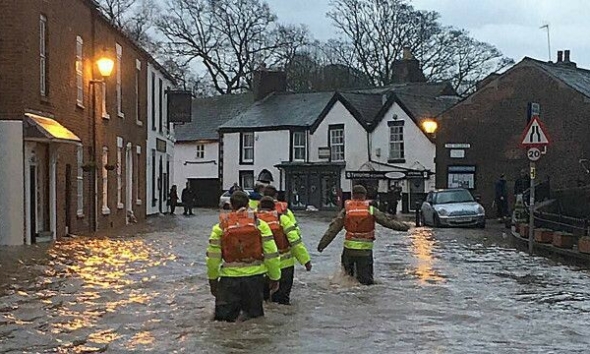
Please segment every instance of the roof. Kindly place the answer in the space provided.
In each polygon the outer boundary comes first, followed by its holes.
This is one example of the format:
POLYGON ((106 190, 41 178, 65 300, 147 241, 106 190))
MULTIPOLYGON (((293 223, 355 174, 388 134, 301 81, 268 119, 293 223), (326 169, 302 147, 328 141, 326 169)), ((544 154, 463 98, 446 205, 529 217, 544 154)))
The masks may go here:
POLYGON ((175 126, 175 134, 177 142, 182 142, 204 140, 218 140, 219 136, 217 130, 219 126, 234 118, 247 109, 252 105, 254 101, 253 94, 249 93, 248 94, 230 95, 224 95, 193 100, 192 107, 192 122, 175 126))
POLYGON ((324 110, 334 95, 334 92, 321 92, 319 93, 275 93, 268 96, 264 99, 255 103, 246 110, 232 119, 221 125, 220 129, 230 130, 237 129, 283 127, 307 127, 313 124, 324 110))
POLYGON ((590 97, 590 70, 575 67, 574 65, 570 66, 559 63, 554 63, 541 61, 527 57, 525 57, 520 63, 532 63, 546 72, 582 94, 587 97, 590 97))
POLYGON ((353 107, 346 107, 352 110, 357 110, 352 114, 358 113, 357 119, 361 120, 363 123, 370 124, 375 120, 383 106, 383 95, 371 93, 353 92, 340 92, 342 98, 348 102, 353 107))

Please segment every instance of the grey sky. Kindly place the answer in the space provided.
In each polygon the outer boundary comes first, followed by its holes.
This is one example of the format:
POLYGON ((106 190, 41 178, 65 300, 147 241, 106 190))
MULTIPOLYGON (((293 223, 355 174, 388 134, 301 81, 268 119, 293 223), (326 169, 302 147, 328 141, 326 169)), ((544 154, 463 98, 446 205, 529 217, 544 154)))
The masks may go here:
MULTIPOLYGON (((443 24, 467 29, 477 39, 493 44, 506 55, 518 62, 525 56, 543 60, 548 60, 546 31, 538 28, 545 23, 550 23, 552 60, 556 61, 556 50, 571 49, 571 59, 581 67, 590 68, 590 43, 586 36, 590 31, 590 23, 587 18, 590 13, 590 1, 582 0, 414 0, 413 4, 417 9, 434 10, 441 14, 440 20, 443 24)), ((282 22, 303 23, 307 25, 316 39, 325 40, 338 35, 332 26, 330 20, 324 16, 329 9, 329 0, 267 0, 282 22)))

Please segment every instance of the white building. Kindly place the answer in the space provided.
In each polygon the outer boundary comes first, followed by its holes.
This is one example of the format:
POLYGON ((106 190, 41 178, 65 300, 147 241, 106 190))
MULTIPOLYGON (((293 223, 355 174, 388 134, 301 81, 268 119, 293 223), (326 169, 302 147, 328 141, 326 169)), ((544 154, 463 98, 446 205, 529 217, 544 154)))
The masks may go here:
MULTIPOLYGON (((147 150, 144 155, 146 159, 146 201, 144 201, 147 215, 162 213, 167 213, 169 207, 167 201, 174 173, 173 163, 174 159, 174 127, 168 120, 168 97, 167 93, 173 85, 168 76, 162 70, 148 63, 147 96, 147 150)), ((138 154, 143 153, 138 150, 138 154)), ((138 199, 137 203, 142 203, 138 199)))
POLYGON ((253 94, 243 94, 239 95, 227 95, 193 100, 192 109, 192 122, 176 125, 176 136, 174 166, 174 184, 178 187, 179 194, 188 182, 197 193, 196 206, 201 207, 213 207, 218 205, 218 199, 221 192, 219 156, 219 135, 217 130, 220 125, 235 117, 242 111, 248 108, 253 102, 253 94))
POLYGON ((368 188, 374 199, 387 192, 390 185, 397 184, 402 187, 403 199, 399 206, 404 211, 412 210, 416 202, 434 187, 435 149, 433 138, 424 132, 421 126, 423 120, 431 119, 456 102, 455 91, 447 84, 435 84, 417 82, 394 85, 390 87, 352 92, 292 94, 274 93, 257 102, 246 111, 221 126, 223 153, 221 157, 223 189, 227 189, 236 181, 246 188, 252 186, 259 175, 264 171, 270 172, 274 183, 294 209, 312 206, 319 209, 336 209, 341 201, 350 197, 351 187, 359 182, 368 188))

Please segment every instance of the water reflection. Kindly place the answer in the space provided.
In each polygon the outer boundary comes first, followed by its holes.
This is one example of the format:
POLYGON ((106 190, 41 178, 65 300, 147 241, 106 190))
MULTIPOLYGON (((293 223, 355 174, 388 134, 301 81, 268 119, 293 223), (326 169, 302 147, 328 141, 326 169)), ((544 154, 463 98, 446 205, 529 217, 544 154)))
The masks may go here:
POLYGON ((435 260, 433 256, 433 250, 435 243, 433 239, 432 229, 419 228, 421 229, 415 229, 411 236, 411 242, 410 249, 414 258, 415 263, 414 266, 416 267, 405 272, 415 275, 419 279, 421 284, 444 282, 445 278, 438 273, 433 267, 435 260))

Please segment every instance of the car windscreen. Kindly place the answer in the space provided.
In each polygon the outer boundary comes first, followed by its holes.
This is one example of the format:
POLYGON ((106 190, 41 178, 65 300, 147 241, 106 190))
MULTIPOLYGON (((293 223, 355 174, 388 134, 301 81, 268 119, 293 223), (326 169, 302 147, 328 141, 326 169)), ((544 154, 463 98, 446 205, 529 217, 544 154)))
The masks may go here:
POLYGON ((452 191, 446 191, 435 194, 434 199, 434 204, 462 203, 465 202, 473 202, 474 200, 472 196, 469 191, 465 190, 456 190, 452 191))

